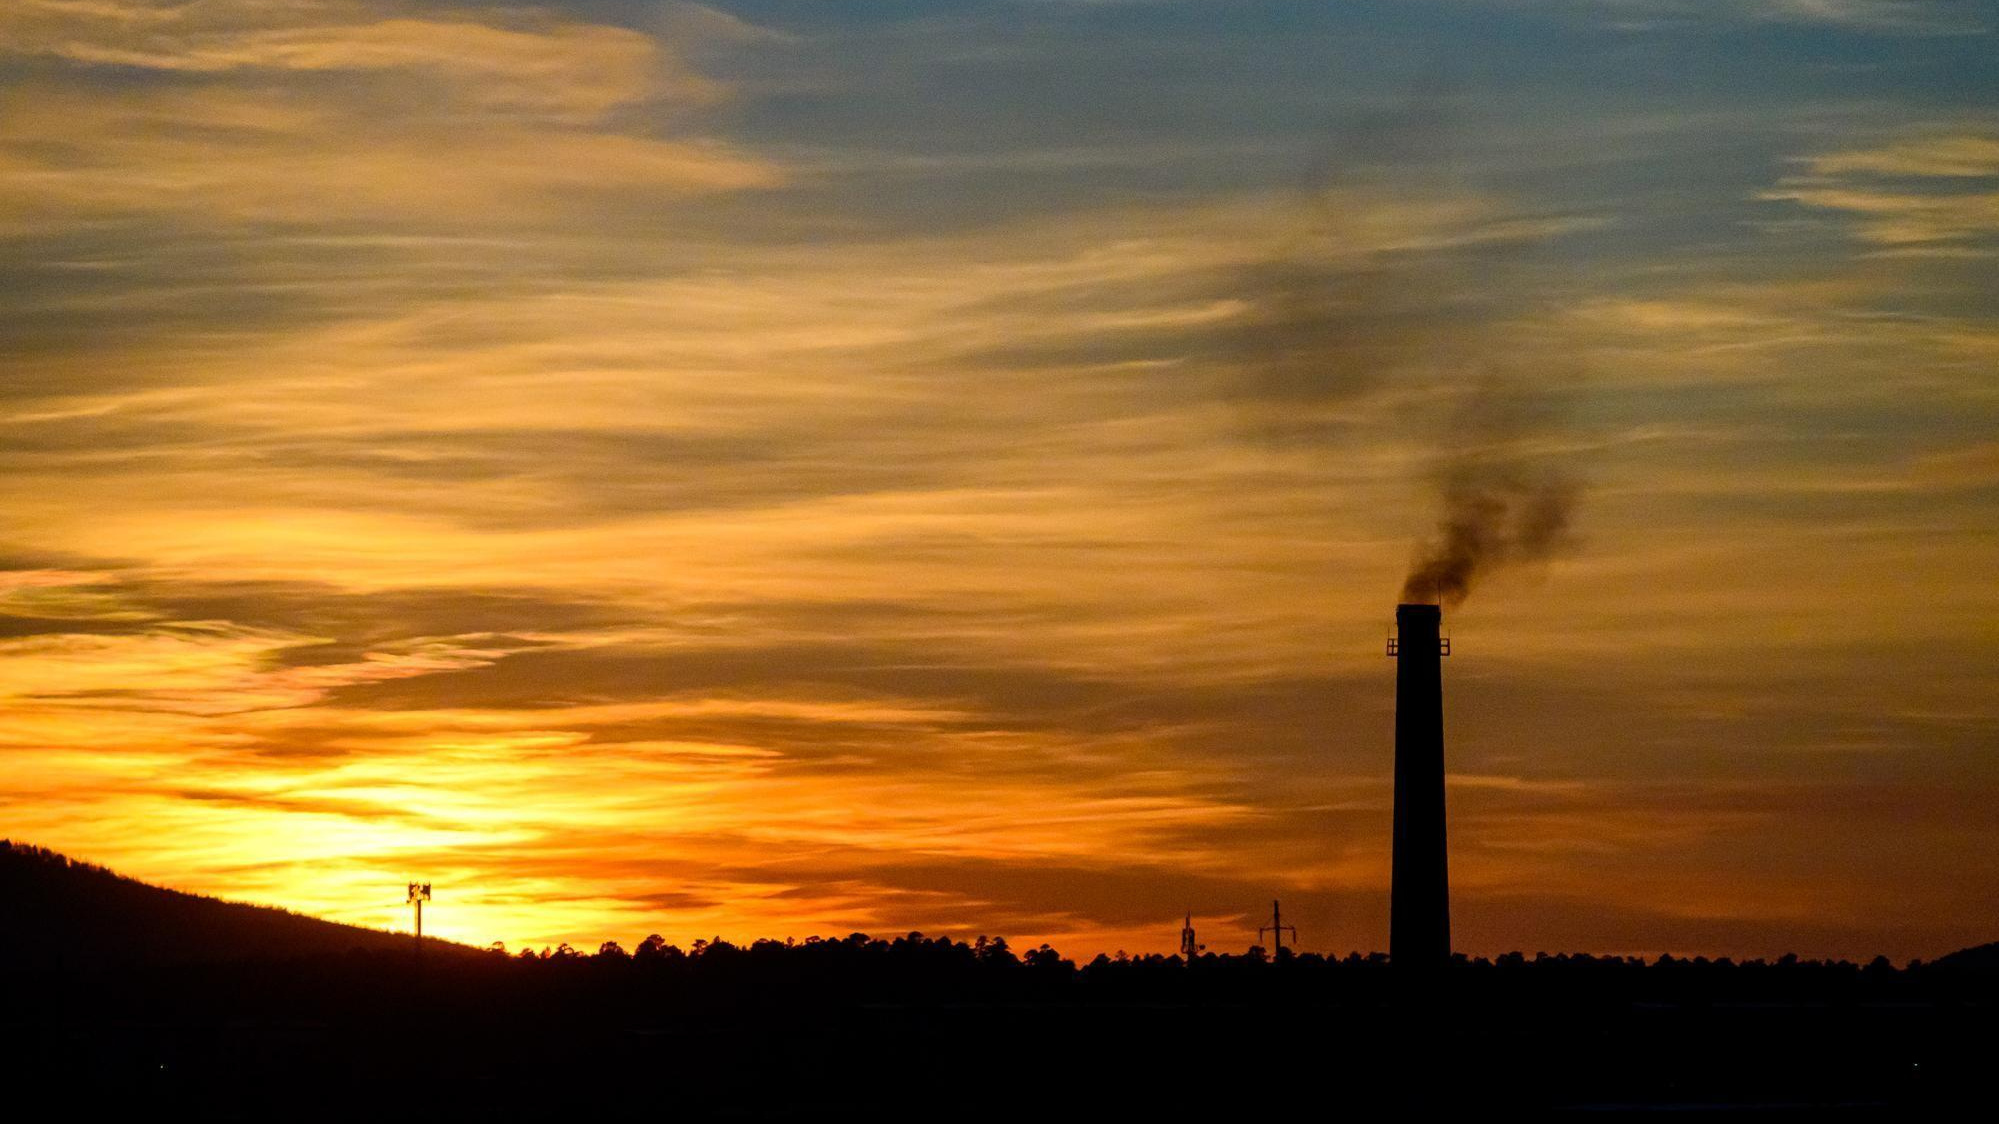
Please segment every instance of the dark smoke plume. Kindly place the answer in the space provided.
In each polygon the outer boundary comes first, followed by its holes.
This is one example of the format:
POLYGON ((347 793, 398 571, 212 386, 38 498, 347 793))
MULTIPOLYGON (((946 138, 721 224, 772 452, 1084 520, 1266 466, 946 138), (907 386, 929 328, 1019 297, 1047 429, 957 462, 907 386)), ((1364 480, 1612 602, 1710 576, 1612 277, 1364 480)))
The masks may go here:
POLYGON ((1580 495, 1580 483, 1556 458, 1560 451, 1549 447, 1555 412, 1545 400, 1519 385, 1492 376, 1472 386, 1465 395, 1437 468, 1436 481, 1442 509, 1436 534, 1419 553, 1404 584, 1401 600, 1454 606, 1462 602, 1482 575, 1504 564, 1545 561, 1569 542, 1568 530, 1580 495))
POLYGON ((1455 124, 1441 101, 1417 96, 1402 108, 1353 121, 1335 129, 1299 200, 1292 238, 1263 267, 1240 272, 1232 288, 1247 309, 1238 346, 1247 377, 1238 391, 1258 436, 1332 446, 1393 402, 1435 436, 1431 478, 1440 507, 1434 534, 1421 544, 1402 590, 1402 601, 1457 605, 1494 568, 1546 560, 1567 546, 1582 487, 1568 463, 1574 452, 1558 402, 1575 372, 1550 372, 1531 356, 1546 349, 1546 340, 1523 340, 1513 335, 1550 297, 1534 257, 1541 242, 1532 213, 1511 211, 1497 194, 1484 194, 1460 172, 1459 153, 1477 145, 1477 130, 1455 124), (1462 224, 1433 238, 1382 242, 1373 208, 1404 209, 1428 206, 1462 224))
POLYGON ((1322 441, 1344 429, 1353 402, 1411 378, 1432 357, 1451 326, 1464 320, 1449 304, 1464 292, 1449 254, 1384 244, 1378 208, 1455 202, 1429 174, 1410 175, 1410 167, 1425 165, 1446 145, 1444 117, 1426 102, 1360 115, 1335 127, 1305 175, 1280 241, 1269 249, 1269 259, 1230 278, 1230 294, 1246 307, 1233 345, 1247 375, 1238 397, 1260 437, 1322 441))

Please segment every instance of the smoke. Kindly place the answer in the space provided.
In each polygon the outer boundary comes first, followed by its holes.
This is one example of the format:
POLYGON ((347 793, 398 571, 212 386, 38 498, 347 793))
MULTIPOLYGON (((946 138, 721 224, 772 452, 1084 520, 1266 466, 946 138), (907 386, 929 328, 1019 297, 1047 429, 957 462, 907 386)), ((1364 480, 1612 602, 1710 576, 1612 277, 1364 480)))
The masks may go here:
POLYGON ((1454 606, 1462 602, 1484 575, 1504 565, 1545 561, 1571 542, 1570 529, 1581 493, 1581 483, 1565 463, 1558 430, 1560 415, 1543 389, 1497 375, 1488 375, 1464 391, 1434 472, 1440 510, 1436 534, 1419 549, 1403 587, 1401 600, 1454 606))
POLYGON ((1434 174, 1435 154, 1447 146, 1445 116, 1430 103, 1420 101, 1355 117, 1334 127, 1304 177, 1278 241, 1268 248, 1268 260, 1241 270, 1231 281, 1230 294, 1245 307, 1234 342, 1246 379, 1239 389, 1245 418, 1259 436, 1281 443, 1329 441, 1347 430, 1359 401, 1416 378, 1466 319, 1450 306, 1472 290, 1455 282, 1460 263, 1419 244, 1465 202, 1434 174))
POLYGON ((1341 127, 1308 177, 1294 238, 1268 267, 1240 277, 1240 294, 1248 307, 1247 396, 1258 405, 1257 432, 1329 445, 1403 409, 1435 441, 1428 474, 1437 505, 1435 531, 1418 545, 1401 600, 1456 606, 1495 568, 1545 561, 1573 543, 1571 529, 1582 493, 1560 394, 1571 380, 1540 357, 1548 341, 1521 335, 1514 326, 1532 324, 1559 276, 1536 269, 1535 252, 1561 224, 1477 188, 1463 172, 1480 140, 1437 100, 1417 96, 1402 108, 1341 127))

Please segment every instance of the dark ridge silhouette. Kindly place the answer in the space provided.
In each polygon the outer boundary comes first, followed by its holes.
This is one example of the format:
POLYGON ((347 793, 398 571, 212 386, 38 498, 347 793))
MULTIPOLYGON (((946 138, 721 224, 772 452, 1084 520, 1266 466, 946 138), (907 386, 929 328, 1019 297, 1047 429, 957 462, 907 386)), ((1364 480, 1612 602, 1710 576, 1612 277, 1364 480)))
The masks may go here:
POLYGON ((1415 1002, 1380 955, 1309 953, 1100 956, 1080 966, 1047 946, 1017 952, 1004 939, 903 936, 673 945, 656 936, 623 945, 412 957, 408 938, 156 890, 42 850, 1 847, 0 912, 10 944, 0 959, 0 1083, 62 1090, 76 1119, 140 1109, 150 1118, 247 1119, 851 1119, 1068 1120, 1090 1112, 1122 1119, 1221 1116, 1255 1103, 1304 1103, 1353 1114, 1673 1111, 1783 1119, 1909 1119, 1958 1109, 1986 1098, 1999 974, 1986 970, 1997 944, 1898 969, 1881 957, 1869 963, 1508 954, 1492 960, 1451 957, 1415 1002), (15 895, 22 886, 59 901, 100 903, 67 916, 67 955, 41 961, 13 954, 39 922, 15 895), (157 936, 121 904, 161 917, 192 909, 208 920, 174 939, 182 948, 213 933, 239 951, 152 960, 141 948, 157 936))
POLYGON ((1999 940, 1981 945, 1960 950, 1938 958, 1931 966, 1939 969, 1999 973, 1999 940))
MULTIPOLYGON (((232 961, 324 955, 354 951, 413 951, 413 936, 336 923, 272 907, 225 901, 149 885, 33 845, 0 839, 0 959, 15 964, 124 962, 154 964, 232 961)), ((468 947, 426 939, 425 948, 471 953, 468 947)))

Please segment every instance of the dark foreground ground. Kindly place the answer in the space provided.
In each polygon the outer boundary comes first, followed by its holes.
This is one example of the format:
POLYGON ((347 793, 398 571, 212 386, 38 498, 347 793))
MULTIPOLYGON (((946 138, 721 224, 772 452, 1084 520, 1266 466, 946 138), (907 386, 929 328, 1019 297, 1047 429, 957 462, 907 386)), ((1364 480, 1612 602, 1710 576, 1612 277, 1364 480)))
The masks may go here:
POLYGON ((1119 1119, 1251 1114, 1281 1106, 1296 1114, 1425 1108, 1478 1112, 1531 1109, 1589 1115, 1666 1111, 1783 1118, 1909 1119, 1917 1111, 1948 1117, 1982 1103, 1993 1056, 1937 1041, 1954 1028, 1930 1012, 1787 1009, 1641 1010, 1553 1022, 1488 1011, 1439 1028, 1377 1010, 1300 1011, 1276 1020, 1247 1009, 1121 1008, 877 1008, 615 1028, 503 1021, 470 1026, 409 1013, 349 1024, 124 1022, 9 1031, 9 1088, 58 1090, 71 1108, 134 1106, 200 1119, 465 1118, 488 1119, 821 1119, 873 1115, 883 1119, 1071 1119, 1090 1112, 1119 1119))
POLYGON ((1371 1118, 1415 1110, 1594 1117, 1669 1114, 1771 1119, 1983 1119, 1990 1108, 1996 1039, 1991 978, 1812 967, 1674 971, 1627 962, 1457 967, 1437 995, 1408 996, 1379 962, 1216 960, 1075 966, 898 944, 899 952, 712 952, 713 961, 581 957, 550 963, 442 950, 423 961, 381 954, 178 968, 42 965, 1 974, 0 1069, 16 1105, 37 1091, 59 1094, 73 1119, 124 1106, 155 1119, 616 1119, 631 1120, 1016 1119, 1371 1118))

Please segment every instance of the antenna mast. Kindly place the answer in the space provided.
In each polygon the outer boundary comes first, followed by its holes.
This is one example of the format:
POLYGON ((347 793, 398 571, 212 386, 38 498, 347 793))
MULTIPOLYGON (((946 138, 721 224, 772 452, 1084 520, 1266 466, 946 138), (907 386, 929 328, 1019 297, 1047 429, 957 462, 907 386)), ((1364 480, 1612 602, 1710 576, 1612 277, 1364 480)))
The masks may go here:
POLYGON ((1191 920, 1191 912, 1189 912, 1182 930, 1180 952, 1185 962, 1191 965, 1198 956, 1202 947, 1197 943, 1195 930, 1191 920))

